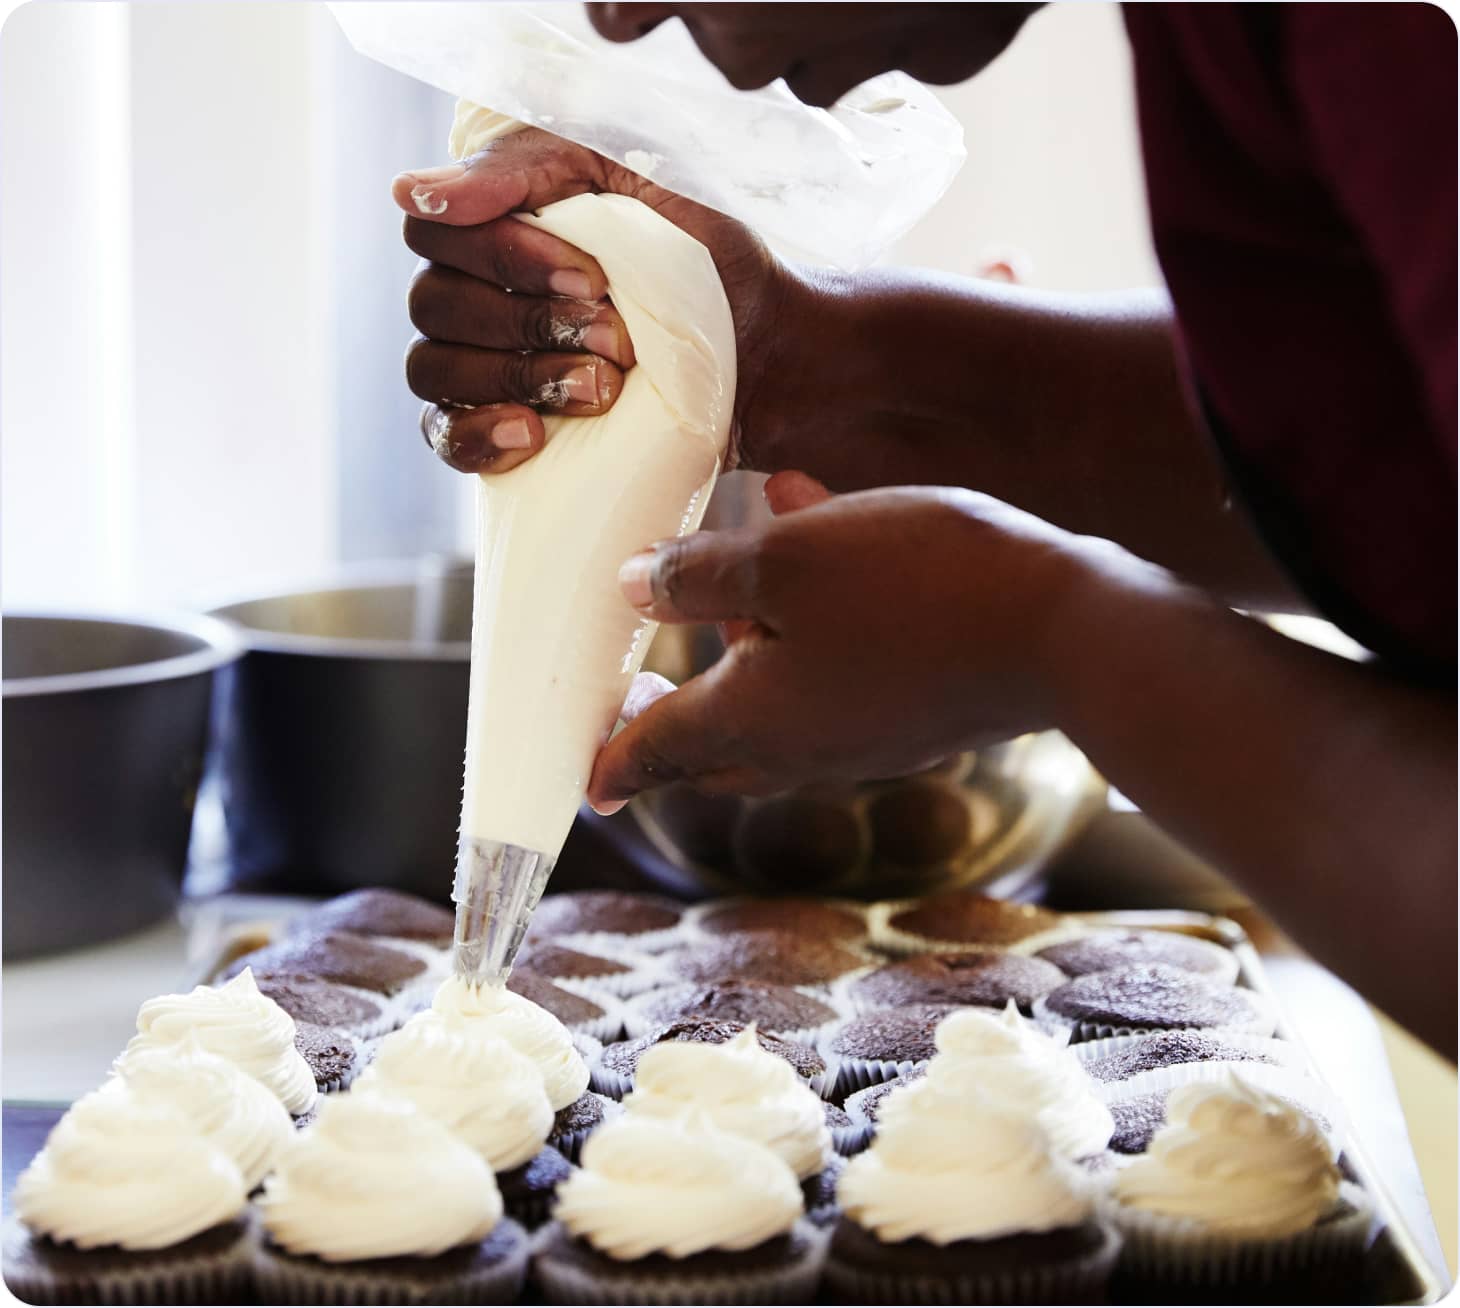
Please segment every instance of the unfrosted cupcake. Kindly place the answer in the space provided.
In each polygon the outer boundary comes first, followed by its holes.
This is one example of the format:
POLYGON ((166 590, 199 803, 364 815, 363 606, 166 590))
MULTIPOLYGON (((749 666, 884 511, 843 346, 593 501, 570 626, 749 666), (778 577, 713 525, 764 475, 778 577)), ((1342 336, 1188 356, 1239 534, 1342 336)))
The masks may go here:
POLYGON ((550 1219, 559 1187, 573 1174, 574 1166, 553 1146, 544 1146, 529 1160, 517 1167, 498 1175, 497 1181, 509 1216, 532 1232, 550 1219))
POLYGON ((295 1024, 295 1046, 309 1067, 319 1092, 334 1092, 346 1088, 354 1079, 359 1066, 360 1058, 356 1042, 346 1034, 335 1029, 301 1021, 295 1024))
POLYGON ((403 1098, 454 1132, 499 1173, 523 1166, 541 1150, 553 1126, 554 1116, 537 1063, 502 1039, 437 1022, 413 1022, 381 1040, 373 1062, 357 1080, 355 1095, 381 1094, 403 1098))
POLYGON ((350 1092, 323 1100, 315 1124, 301 1132, 267 1183, 257 1205, 268 1236, 254 1249, 253 1272, 261 1303, 401 1304, 431 1302, 514 1303, 525 1278, 527 1239, 519 1225, 503 1217, 503 1202, 489 1167, 473 1149, 434 1119, 403 1099, 350 1092))
POLYGON ((630 1038, 639 1036, 652 1027, 686 1018, 711 1018, 756 1025, 758 1029, 809 1044, 841 1015, 838 1010, 827 1001, 790 986, 736 978, 702 984, 686 983, 654 990, 638 998, 626 1007, 625 1020, 630 1038))
POLYGON ((705 905, 693 911, 693 925, 700 931, 713 935, 731 934, 747 931, 774 930, 810 938, 857 944, 866 939, 868 930, 865 914, 855 907, 813 898, 783 897, 785 898, 737 899, 705 905))
POLYGON ((864 1124, 870 1128, 869 1137, 875 1130, 882 1104, 890 1094, 921 1079, 926 1075, 926 1064, 905 1073, 848 1095, 844 1101, 844 1109, 853 1122, 864 1124))
POLYGON ((392 1026, 392 1016, 381 1002, 365 993, 299 973, 253 972, 259 992, 277 1003, 298 1023, 311 1023, 317 1026, 336 1029, 356 1037, 367 1039, 381 1034, 392 1026))
POLYGON ((1076 1048, 1084 1070, 1093 1080, 1105 1084, 1116 1084, 1151 1071, 1172 1067, 1211 1063, 1249 1062, 1273 1066, 1292 1066, 1298 1060, 1277 1041, 1207 1033, 1195 1030, 1176 1030, 1140 1036, 1088 1042, 1076 1048))
POLYGON ((595 938, 614 938, 633 947, 647 949, 661 948, 673 940, 683 914, 683 905, 658 895, 605 890, 551 893, 544 896, 533 913, 527 932, 528 943, 567 937, 589 941, 595 938))
POLYGON ((927 1062, 936 1052, 935 1033, 940 1023, 953 1010, 949 1006, 914 1004, 902 1007, 879 1009, 849 1020, 823 1042, 823 1048, 836 1075, 834 1095, 843 1096, 911 1071, 927 1062))
POLYGON ((803 1197, 793 1171, 775 1153, 749 1140, 717 1129, 707 1119, 693 1115, 670 1117, 628 1112, 593 1135, 584 1147, 582 1167, 559 1189, 555 1224, 545 1230, 534 1259, 534 1272, 549 1302, 563 1304, 663 1304, 792 1303, 809 1301, 815 1292, 824 1243, 802 1218, 803 1197))
POLYGON ((297 916, 290 924, 291 933, 347 932, 357 936, 386 937, 418 941, 443 948, 451 945, 454 933, 454 914, 445 908, 405 892, 377 887, 362 889, 339 896, 297 916))
POLYGON ((547 979, 524 969, 515 968, 508 977, 507 986, 509 991, 526 999, 549 1013, 571 1031, 582 1031, 600 1040, 616 1038, 622 1032, 622 1019, 616 1008, 612 1012, 607 1006, 556 985, 547 979))
POLYGON ((574 1042, 574 1036, 553 1016, 530 1001, 501 986, 474 986, 454 976, 439 987, 430 1009, 413 1017, 404 1029, 425 1025, 442 1024, 469 1038, 503 1040, 536 1064, 551 1107, 555 1112, 577 1100, 588 1089, 589 1071, 574 1042))
POLYGON ((300 1116, 313 1106, 318 1093, 313 1072, 295 1046, 296 1027, 292 1018, 276 1003, 262 995, 246 967, 230 981, 216 987, 199 986, 187 994, 162 995, 143 1003, 137 1017, 137 1033, 126 1047, 129 1055, 144 1049, 175 1046, 195 1039, 203 1048, 230 1061, 271 1090, 293 1116, 300 1116))
POLYGON ((233 1303, 244 1292, 248 1262, 245 1177, 218 1137, 206 1137, 185 1108, 171 1100, 142 1098, 122 1085, 85 1096, 64 1115, 16 1184, 11 1203, 19 1221, 5 1228, 3 1278, 14 1295, 29 1303, 233 1303))
POLYGON ((1048 946, 1038 951, 1036 956, 1049 962, 1071 977, 1096 972, 1153 964, 1162 964, 1201 974, 1215 981, 1230 984, 1236 981, 1239 970, 1236 955, 1219 945, 1174 931, 1148 930, 1100 930, 1087 933, 1048 946))
POLYGON ((558 1150, 568 1161, 576 1163, 580 1158, 582 1146, 593 1131, 622 1112, 622 1105, 609 1097, 590 1091, 556 1112, 547 1143, 558 1150))
POLYGON ((824 1170, 832 1155, 832 1142, 821 1101, 786 1061, 760 1046, 753 1025, 721 1044, 671 1041, 646 1050, 638 1062, 634 1091, 623 1100, 625 1112, 674 1118, 694 1109, 717 1128, 753 1141, 775 1152, 802 1181, 824 1170))
POLYGON ((395 996, 427 978, 428 965, 421 957, 362 936, 336 931, 301 931, 243 956, 229 965, 228 973, 231 977, 248 968, 256 968, 261 972, 301 974, 387 996, 395 996))
POLYGON ((1201 1029, 1267 1036, 1273 1031, 1274 1015, 1266 1001, 1251 991, 1216 982, 1191 972, 1160 963, 1078 976, 1035 1002, 1035 1017, 1063 1022, 1072 1028, 1074 1038, 1083 1040, 1156 1030, 1201 1029))
POLYGON ((891 1303, 1060 1303, 1099 1297, 1119 1252, 1119 1236, 1097 1217, 1091 1177, 1053 1148, 1037 1119, 978 1094, 937 1085, 928 1077, 884 1100, 877 1137, 870 1148, 849 1161, 836 1191, 844 1215, 834 1229, 823 1289, 834 1302, 891 1303))
POLYGON ((735 978, 791 986, 827 986, 841 977, 866 965, 866 956, 834 941, 813 939, 780 931, 756 931, 721 935, 679 950, 664 961, 669 974, 684 981, 703 983, 735 978))
POLYGON ((1350 1279, 1368 1240, 1372 1213, 1360 1190, 1343 1182, 1321 1126, 1294 1104, 1251 1084, 1240 1072, 1227 1071, 1218 1080, 1181 1085, 1166 1098, 1166 1119, 1145 1153, 1120 1170, 1114 1179, 1115 1219, 1125 1238, 1124 1266, 1140 1280, 1166 1285, 1241 1286, 1244 1294, 1260 1297, 1296 1276, 1312 1292, 1317 1274, 1350 1279))
POLYGON ((925 897, 914 904, 889 912, 876 938, 893 949, 956 948, 963 946, 1009 946, 1051 930, 1062 924, 1060 915, 1034 905, 1013 903, 966 890, 953 890, 925 897))
MULTIPOLYGON (((658 1027, 638 1038, 605 1046, 593 1071, 595 1089, 620 1099, 632 1089, 639 1060, 646 1051, 661 1043, 686 1042, 722 1044, 735 1038, 747 1029, 746 1024, 708 1019, 688 1018, 658 1027)), ((825 1083, 827 1063, 815 1049, 758 1031, 755 1037, 762 1047, 789 1063, 798 1075, 819 1092, 825 1083)))
POLYGON ((630 995, 648 988, 659 979, 649 957, 623 951, 610 958, 606 952, 594 953, 572 948, 552 939, 544 939, 525 946, 518 955, 516 968, 547 978, 557 984, 586 985, 617 995, 630 995))
POLYGON ((1011 999, 1027 1012, 1035 1000, 1062 985, 1067 979, 1063 972, 1043 959, 993 952, 973 953, 931 953, 888 964, 853 980, 845 989, 852 1004, 859 1011, 916 1004, 979 1005, 1001 1008, 1011 999))

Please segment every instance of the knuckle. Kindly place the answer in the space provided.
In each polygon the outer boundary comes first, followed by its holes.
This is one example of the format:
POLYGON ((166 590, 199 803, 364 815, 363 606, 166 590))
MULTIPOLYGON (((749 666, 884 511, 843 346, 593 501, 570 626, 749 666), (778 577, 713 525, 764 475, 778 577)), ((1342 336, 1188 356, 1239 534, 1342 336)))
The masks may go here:
POLYGON ((500 363, 499 386, 505 396, 513 400, 530 404, 538 401, 535 362, 531 353, 509 353, 501 356, 500 363))
POLYGON ((409 319, 418 330, 426 332, 435 316, 439 303, 439 277, 430 266, 420 270, 412 277, 407 294, 407 308, 409 319))
POLYGON ((436 388, 430 385, 436 370, 434 357, 435 351, 431 342, 422 337, 415 337, 407 347, 404 360, 407 383, 411 391, 423 399, 433 399, 436 388))
POLYGON ((520 297, 518 329, 525 343, 542 347, 559 344, 555 308, 551 300, 539 297, 520 297))

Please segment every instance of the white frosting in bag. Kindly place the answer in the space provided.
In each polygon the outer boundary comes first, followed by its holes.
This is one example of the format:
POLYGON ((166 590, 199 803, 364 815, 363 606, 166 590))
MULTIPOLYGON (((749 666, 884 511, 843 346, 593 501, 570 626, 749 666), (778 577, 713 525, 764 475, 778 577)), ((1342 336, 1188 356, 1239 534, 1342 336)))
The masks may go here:
MULTIPOLYGON (((547 447, 511 472, 479 478, 473 641, 462 837, 510 842, 556 858, 583 797, 595 756, 615 724, 627 691, 653 636, 654 624, 642 621, 621 595, 616 574, 626 558, 657 540, 683 534, 697 527, 727 443, 735 392, 736 356, 733 319, 712 259, 704 246, 634 198, 586 193, 519 217, 595 256, 607 275, 610 298, 626 324, 637 359, 611 412, 599 418, 546 417, 547 447)), ((500 116, 463 102, 451 143, 456 157, 468 156, 511 125, 500 116)))
POLYGON ((1306 1113, 1289 1101, 1262 1089, 1236 1072, 1229 1072, 1217 1081, 1188 1083, 1173 1090, 1167 1099, 1166 1120, 1145 1152, 1118 1173, 1115 1194, 1121 1204, 1174 1218, 1194 1220, 1210 1229, 1253 1238, 1277 1237, 1308 1229, 1333 1208, 1339 1193, 1340 1175, 1323 1129, 1306 1113))
POLYGON ((239 1215, 246 1206, 246 1185, 237 1165, 217 1143, 205 1137, 176 1105, 158 1100, 147 1101, 121 1088, 96 1091, 76 1102, 52 1131, 44 1147, 17 1181, 13 1199, 16 1214, 32 1231, 85 1248, 115 1245, 132 1251, 166 1248, 239 1215))
POLYGON ((803 1180, 825 1168, 833 1150, 821 1101, 786 1061, 761 1048, 752 1026, 723 1045, 672 1040, 644 1052, 637 1066, 634 1091, 623 1102, 629 1112, 666 1117, 696 1110, 720 1129, 755 1141, 774 1151, 803 1180))
POLYGON ((137 1016, 137 1035, 127 1044, 127 1056, 139 1050, 174 1046, 194 1037, 204 1049, 224 1057, 270 1089, 293 1115, 300 1116, 313 1106, 318 1092, 312 1072, 294 1045, 295 1025, 288 1013, 259 991, 248 968, 221 986, 199 986, 187 994, 162 995, 144 1002, 137 1016))
POLYGON ((440 985, 430 1009, 412 1018, 402 1030, 429 1025, 443 1025, 468 1039, 504 1041, 536 1064, 550 1104, 554 1112, 574 1102, 587 1090, 590 1074, 567 1029, 554 1016, 536 1004, 500 986, 473 986, 454 976, 440 985))
POLYGON ((800 1187, 792 1171, 775 1153, 745 1138, 719 1130, 704 1116, 689 1114, 666 1118, 630 1112, 599 1127, 584 1144, 580 1169, 558 1187, 555 1217, 571 1232, 610 1257, 626 1261, 659 1252, 675 1259, 710 1249, 735 1250, 748 1249, 790 1229, 804 1209, 800 1187))
POLYGON ((316 1122, 302 1131, 268 1181, 257 1205, 273 1242, 290 1252, 337 1262, 401 1256, 429 1256, 485 1238, 501 1218, 504 1206, 490 1167, 472 1148, 410 1102, 381 1094, 358 1095, 348 1092, 324 1097, 316 1122))
POLYGON ((522 1165, 539 1152, 551 1130, 554 1116, 537 1064, 503 1040, 482 1034, 472 1036, 441 1022, 412 1023, 383 1039, 369 1068, 355 1080, 351 1093, 386 1093, 407 1099, 457 1134, 499 1172, 522 1165))

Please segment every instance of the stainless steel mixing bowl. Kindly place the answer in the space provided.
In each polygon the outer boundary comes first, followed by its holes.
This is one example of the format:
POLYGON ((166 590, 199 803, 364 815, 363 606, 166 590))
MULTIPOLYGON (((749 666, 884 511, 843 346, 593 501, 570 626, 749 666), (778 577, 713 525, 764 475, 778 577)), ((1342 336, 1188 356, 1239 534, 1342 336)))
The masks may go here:
POLYGON ((35 614, 7 614, 0 623, 3 646, 3 727, 5 750, 3 785, 3 949, 8 960, 93 943, 148 925, 171 912, 180 894, 197 786, 204 758, 213 676, 237 657, 240 647, 227 627, 209 618, 145 621, 35 614))

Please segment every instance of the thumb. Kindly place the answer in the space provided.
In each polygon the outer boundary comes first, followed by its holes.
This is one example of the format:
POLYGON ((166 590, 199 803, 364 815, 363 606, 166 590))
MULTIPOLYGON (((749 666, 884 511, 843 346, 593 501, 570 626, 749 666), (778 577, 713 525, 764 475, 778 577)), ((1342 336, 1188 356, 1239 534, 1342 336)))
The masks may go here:
POLYGON ((633 607, 646 616, 662 622, 718 622, 747 618, 769 626, 760 587, 761 534, 753 528, 730 531, 704 531, 662 542, 627 559, 617 575, 624 596, 633 607))

